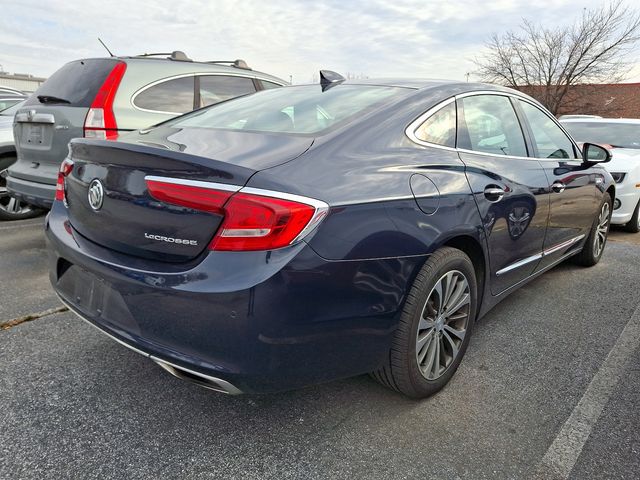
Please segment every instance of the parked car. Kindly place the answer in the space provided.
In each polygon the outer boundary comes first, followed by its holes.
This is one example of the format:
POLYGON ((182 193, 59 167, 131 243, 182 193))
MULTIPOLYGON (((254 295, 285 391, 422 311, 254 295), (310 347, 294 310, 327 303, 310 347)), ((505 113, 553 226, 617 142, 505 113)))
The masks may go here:
POLYGON ((333 72, 321 72, 321 85, 294 86, 260 92, 182 116, 152 128, 124 135, 116 142, 74 139, 59 174, 55 200, 46 228, 50 252, 50 277, 57 294, 74 312, 122 344, 149 358, 172 374, 224 393, 271 392, 371 372, 380 382, 411 397, 424 397, 441 389, 454 374, 468 346, 475 321, 514 290, 571 256, 585 267, 599 262, 605 246, 616 185, 600 163, 610 160, 607 149, 587 143, 581 150, 550 113, 530 97, 510 89, 489 85, 435 81, 348 81, 333 72), (508 227, 512 213, 518 226, 508 227))
POLYGON ((612 160, 606 167, 613 177, 616 183, 616 198, 613 205, 613 211, 611 223, 615 225, 623 225, 627 231, 635 233, 640 232, 640 119, 621 119, 591 118, 589 119, 574 119, 560 120, 565 127, 578 142, 587 140, 609 145, 611 148, 612 160))
POLYGON ((25 96, 19 97, 20 96, 4 97, 0 94, 0 111, 1 111, 5 110, 14 105, 21 102, 28 97, 25 96))
POLYGON ((19 90, 9 87, 4 86, 0 86, 0 97, 11 97, 15 96, 22 97, 26 97, 27 95, 23 92, 19 90))
POLYGON ((16 153, 13 135, 13 119, 16 112, 24 101, 20 102, 0 111, 0 220, 16 220, 28 218, 39 215, 42 211, 30 205, 11 197, 8 192, 6 186, 7 168, 16 161, 16 153))
POLYGON ((249 69, 244 61, 226 62, 194 62, 181 52, 173 52, 169 57, 151 56, 96 58, 73 61, 65 65, 52 75, 29 99, 17 115, 14 131, 17 145, 18 160, 9 170, 7 185, 11 193, 21 200, 46 208, 53 202, 58 168, 67 154, 69 141, 76 137, 111 139, 124 132, 149 126, 201 107, 260 90, 284 85, 284 80, 249 69))

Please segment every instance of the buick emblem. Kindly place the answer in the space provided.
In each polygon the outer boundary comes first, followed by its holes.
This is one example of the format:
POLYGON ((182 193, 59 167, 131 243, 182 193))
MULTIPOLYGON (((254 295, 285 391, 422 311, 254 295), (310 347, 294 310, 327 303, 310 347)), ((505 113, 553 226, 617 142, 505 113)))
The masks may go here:
POLYGON ((36 110, 32 109, 27 112, 27 120, 31 122, 36 114, 36 110))
POLYGON ((98 211, 102 206, 104 198, 104 191, 102 183, 98 179, 94 179, 89 185, 88 194, 88 201, 90 206, 94 211, 98 211))

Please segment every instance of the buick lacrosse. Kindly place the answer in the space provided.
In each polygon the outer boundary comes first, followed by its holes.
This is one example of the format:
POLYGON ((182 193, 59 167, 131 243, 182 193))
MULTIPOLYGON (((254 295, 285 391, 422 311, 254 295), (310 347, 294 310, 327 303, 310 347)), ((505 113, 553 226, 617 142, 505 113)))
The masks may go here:
POLYGON ((320 84, 267 90, 196 111, 158 125, 122 136, 117 140, 75 139, 60 169, 54 205, 47 219, 51 282, 63 302, 78 315, 120 343, 151 359, 173 375, 228 394, 271 392, 367 373, 390 388, 417 399, 441 389, 453 376, 467 348, 475 322, 511 292, 569 257, 587 267, 600 261, 607 238, 616 183, 600 164, 609 160, 608 150, 588 142, 580 149, 554 117, 532 98, 510 89, 482 84, 414 80, 348 81, 333 72, 322 71, 320 84))

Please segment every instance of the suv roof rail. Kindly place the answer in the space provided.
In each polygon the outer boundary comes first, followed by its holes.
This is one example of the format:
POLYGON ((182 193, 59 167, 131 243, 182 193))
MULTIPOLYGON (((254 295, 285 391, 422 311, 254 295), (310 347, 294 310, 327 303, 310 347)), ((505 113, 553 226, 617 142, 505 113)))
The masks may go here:
POLYGON ((252 70, 244 60, 241 59, 237 59, 233 61, 222 61, 218 60, 214 61, 206 61, 202 63, 217 64, 228 64, 231 66, 242 69, 248 70, 252 70))
POLYGON ((171 60, 180 61, 194 61, 188 57, 183 51, 174 51, 169 53, 168 52, 154 53, 146 53, 135 56, 138 57, 145 57, 164 56, 168 56, 167 58, 171 60))

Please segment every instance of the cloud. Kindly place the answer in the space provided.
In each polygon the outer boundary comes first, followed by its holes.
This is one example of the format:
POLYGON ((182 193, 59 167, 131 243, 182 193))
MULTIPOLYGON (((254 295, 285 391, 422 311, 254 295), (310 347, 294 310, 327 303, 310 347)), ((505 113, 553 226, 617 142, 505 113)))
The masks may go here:
POLYGON ((374 77, 387 76, 432 77, 462 79, 473 67, 472 59, 482 51, 484 41, 493 32, 516 28, 523 17, 554 25, 569 21, 585 7, 600 5, 599 0, 588 0, 580 4, 565 0, 541 0, 535 3, 523 0, 496 0, 490 3, 465 0, 454 2, 403 0, 343 0, 309 1, 275 0, 268 2, 237 0, 184 0, 180 1, 152 0, 125 1, 121 0, 48 0, 11 0, 3 5, 3 17, 10 19, 0 32, 0 62, 6 70, 48 76, 64 63, 77 58, 106 55, 96 38, 100 36, 116 54, 131 55, 154 51, 184 50, 191 58, 203 60, 231 60, 242 57, 254 68, 288 79, 291 74, 295 83, 308 82, 320 67, 374 77))

